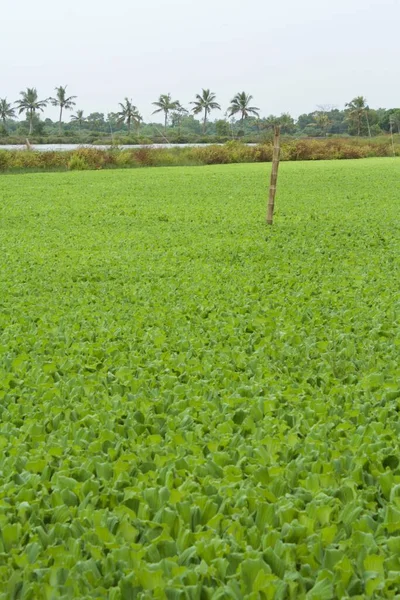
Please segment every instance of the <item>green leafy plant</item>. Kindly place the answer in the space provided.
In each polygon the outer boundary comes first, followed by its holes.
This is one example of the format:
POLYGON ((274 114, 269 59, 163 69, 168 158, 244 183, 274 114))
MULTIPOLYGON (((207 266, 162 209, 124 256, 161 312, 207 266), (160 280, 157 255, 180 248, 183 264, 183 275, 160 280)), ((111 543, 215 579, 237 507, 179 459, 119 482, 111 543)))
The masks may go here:
POLYGON ((68 166, 69 170, 86 170, 90 167, 84 157, 77 155, 73 155, 75 156, 72 156, 68 163, 68 166))
MULTIPOLYGON (((263 164, 233 164, 199 167, 2 175, 0 211, 2 263, 0 289, 0 600, 14 598, 207 599, 333 600, 337 598, 395 599, 399 589, 400 557, 400 426, 398 260, 399 163, 395 158, 350 161, 288 162, 281 164, 275 227, 267 232, 263 221, 269 167, 263 164)), ((119 156, 83 150, 68 159, 106 166, 119 156)), ((31 161, 45 169, 46 153, 28 152, 31 161)))

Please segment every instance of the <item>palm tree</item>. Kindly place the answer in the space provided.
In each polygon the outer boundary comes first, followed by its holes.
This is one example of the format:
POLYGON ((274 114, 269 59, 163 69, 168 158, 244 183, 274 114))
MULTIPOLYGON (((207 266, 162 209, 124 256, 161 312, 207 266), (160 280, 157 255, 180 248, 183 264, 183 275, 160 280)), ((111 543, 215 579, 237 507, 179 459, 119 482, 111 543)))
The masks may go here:
POLYGON ((60 106, 59 121, 59 134, 61 135, 62 114, 64 109, 67 110, 71 110, 75 104, 74 99, 78 96, 73 96, 67 97, 66 92, 67 86, 60 86, 55 88, 56 92, 56 98, 49 98, 49 100, 53 106, 60 106))
MULTIPOLYGON (((360 136, 361 130, 361 120, 362 116, 368 110, 367 101, 363 96, 358 96, 345 105, 349 110, 349 114, 350 118, 356 121, 357 127, 357 135, 360 136)), ((368 117, 366 114, 367 118, 368 130, 369 128, 369 124, 368 117)))
POLYGON ((15 115, 15 110, 10 103, 7 102, 7 98, 2 98, 4 99, 0 99, 0 117, 3 122, 4 130, 7 131, 7 127, 6 123, 7 119, 12 119, 15 115))
POLYGON ((38 96, 36 88, 28 88, 24 91, 21 91, 20 94, 22 98, 16 102, 19 114, 26 112, 27 117, 29 120, 29 135, 31 135, 33 131, 33 118, 36 112, 39 111, 43 112, 44 108, 47 106, 48 100, 38 100, 38 96))
POLYGON ((79 131, 81 130, 81 126, 84 124, 85 120, 84 115, 84 111, 82 110, 77 110, 76 114, 71 116, 71 122, 76 123, 77 123, 79 127, 79 131))
POLYGON ((128 131, 130 135, 131 130, 131 126, 132 122, 137 126, 139 125, 142 118, 137 108, 133 103, 133 102, 126 97, 125 99, 125 103, 119 103, 121 110, 117 113, 118 123, 124 123, 126 122, 128 126, 128 131))
POLYGON ((267 129, 274 129, 275 126, 280 125, 280 122, 279 117, 276 116, 271 114, 266 118, 263 119, 263 127, 267 129))
POLYGON ((210 89, 202 89, 202 94, 196 94, 196 100, 190 103, 194 105, 192 111, 194 114, 198 114, 204 111, 203 126, 203 133, 207 132, 206 131, 206 127, 208 114, 214 109, 221 110, 220 105, 215 101, 216 97, 215 93, 211 92, 210 89))
POLYGON ((282 133, 286 133, 288 134, 292 132, 294 128, 294 120, 289 113, 283 113, 278 117, 277 122, 277 124, 281 127, 281 131, 282 133))
POLYGON ((160 95, 159 100, 151 104, 158 107, 152 114, 161 113, 159 112, 164 112, 164 132, 166 132, 169 112, 172 110, 176 110, 180 105, 179 101, 172 101, 171 94, 169 93, 160 95))
POLYGON ((325 137, 330 124, 331 126, 331 122, 327 113, 322 111, 316 111, 313 116, 316 123, 318 127, 322 130, 325 137))
POLYGON ((240 93, 237 93, 231 101, 231 104, 228 110, 230 116, 240 113, 241 117, 240 122, 240 126, 243 130, 243 125, 244 119, 248 118, 250 115, 259 116, 258 109, 257 107, 249 106, 254 96, 246 94, 244 91, 240 93))

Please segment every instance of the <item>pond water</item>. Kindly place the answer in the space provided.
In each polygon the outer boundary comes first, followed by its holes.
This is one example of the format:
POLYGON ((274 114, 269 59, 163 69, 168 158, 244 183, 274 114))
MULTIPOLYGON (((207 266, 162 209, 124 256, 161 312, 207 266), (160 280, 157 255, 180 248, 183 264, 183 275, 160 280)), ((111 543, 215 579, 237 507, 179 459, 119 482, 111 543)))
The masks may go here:
MULTIPOLYGON (((114 146, 109 145, 76 144, 32 144, 31 146, 33 150, 40 151, 72 151, 80 148, 107 149, 114 146)), ((116 147, 123 149, 154 148, 166 148, 181 147, 179 148, 206 146, 217 144, 153 144, 151 145, 120 145, 116 147)), ((0 145, 0 150, 26 150, 26 145, 0 145)), ((248 144, 252 146, 256 144, 248 144)), ((221 143, 216 145, 222 145, 221 143)))

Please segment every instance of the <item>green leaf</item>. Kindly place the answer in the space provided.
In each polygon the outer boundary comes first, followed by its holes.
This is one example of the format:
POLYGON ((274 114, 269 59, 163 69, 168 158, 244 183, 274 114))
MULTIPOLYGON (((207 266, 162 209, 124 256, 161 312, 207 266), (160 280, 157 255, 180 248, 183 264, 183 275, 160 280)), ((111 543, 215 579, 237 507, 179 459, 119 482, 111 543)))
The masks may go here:
POLYGON ((21 525, 18 522, 13 524, 5 524, 1 530, 1 534, 4 545, 6 551, 9 552, 13 546, 17 545, 21 535, 22 529, 21 525))
POLYGON ((332 600, 334 597, 334 591, 332 582, 328 578, 320 580, 313 587, 306 595, 306 600, 332 600))

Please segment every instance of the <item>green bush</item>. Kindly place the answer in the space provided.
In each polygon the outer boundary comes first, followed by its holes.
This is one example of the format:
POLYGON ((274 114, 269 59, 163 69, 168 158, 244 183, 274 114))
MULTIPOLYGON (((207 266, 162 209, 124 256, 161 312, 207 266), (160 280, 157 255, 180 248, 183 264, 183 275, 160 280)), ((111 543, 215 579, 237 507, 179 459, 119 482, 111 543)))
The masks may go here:
POLYGON ((70 170, 86 170, 90 167, 84 158, 84 157, 78 155, 78 154, 74 154, 76 155, 73 155, 68 164, 69 171, 70 170))
POLYGON ((7 151, 3 150, 0 150, 0 171, 5 171, 9 168, 11 160, 11 153, 7 151))
POLYGON ((133 153, 128 150, 117 151, 115 158, 115 166, 118 168, 123 168, 132 167, 136 165, 137 163, 134 158, 133 153))

